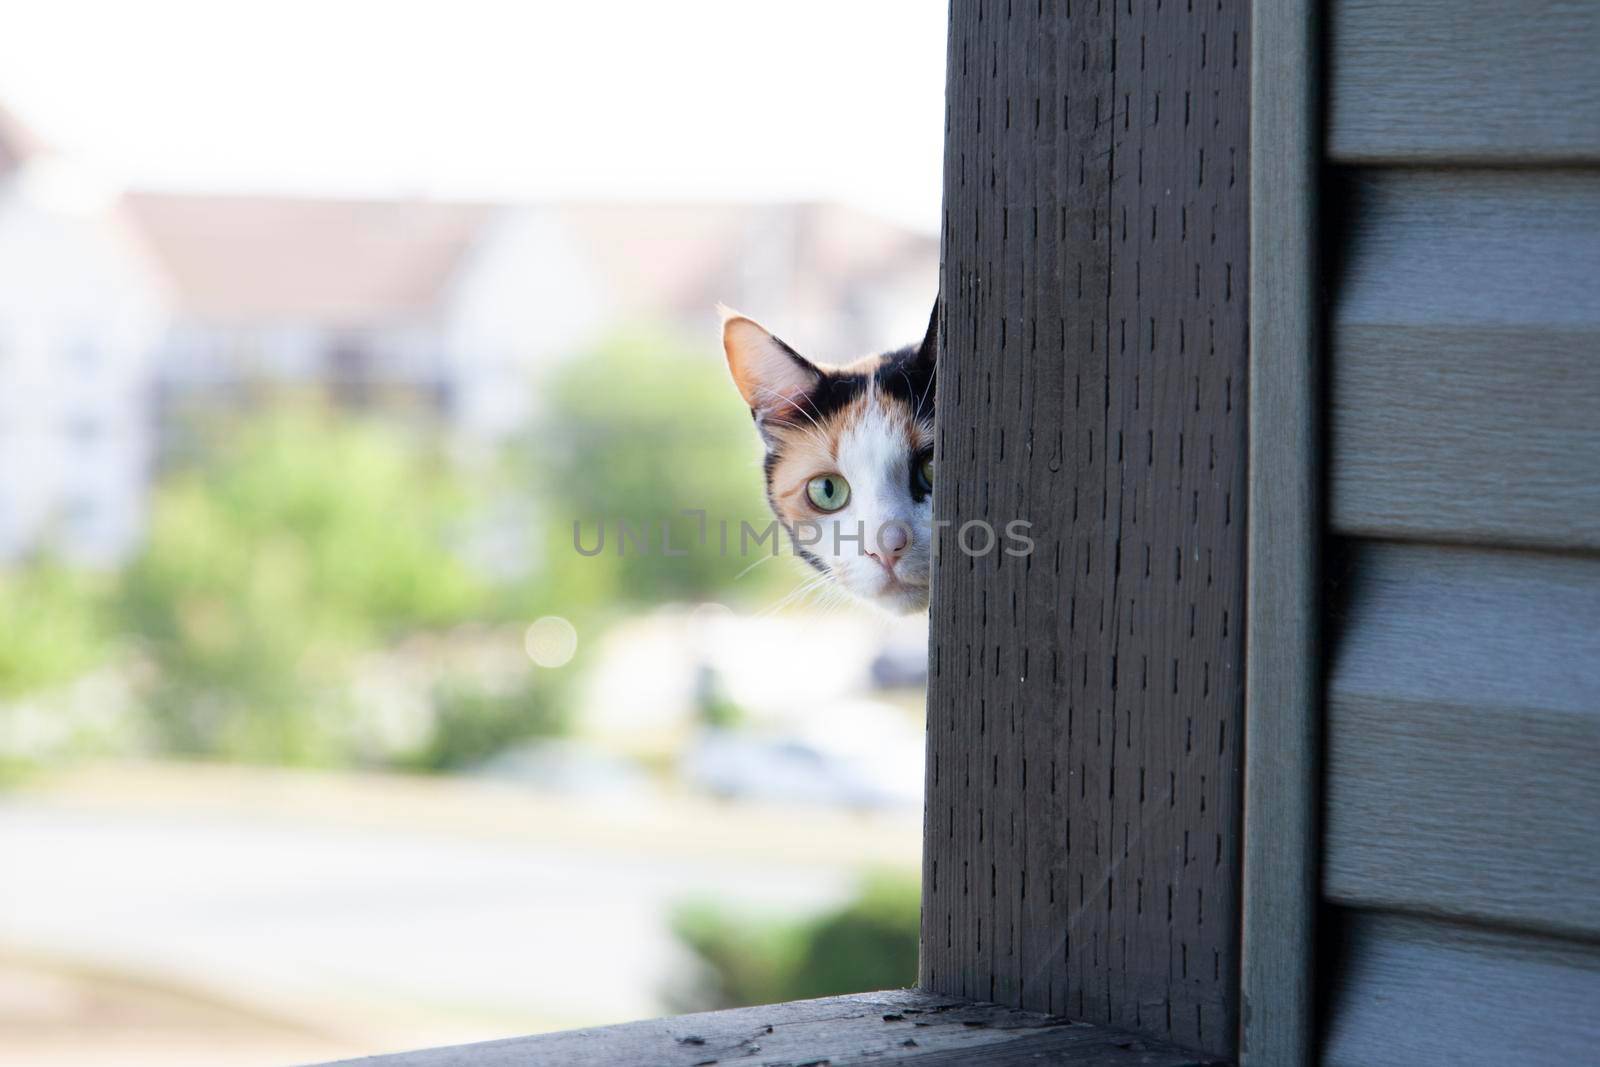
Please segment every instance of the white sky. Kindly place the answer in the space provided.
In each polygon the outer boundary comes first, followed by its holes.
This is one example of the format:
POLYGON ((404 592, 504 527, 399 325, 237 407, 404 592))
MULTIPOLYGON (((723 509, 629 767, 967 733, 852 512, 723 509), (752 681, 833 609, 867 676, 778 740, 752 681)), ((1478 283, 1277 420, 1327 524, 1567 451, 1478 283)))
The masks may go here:
POLYGON ((192 189, 493 197, 837 198, 931 230, 938 228, 943 106, 944 0, 499 0, 271 0, 0 0, 0 100, 49 141, 123 183, 192 189))

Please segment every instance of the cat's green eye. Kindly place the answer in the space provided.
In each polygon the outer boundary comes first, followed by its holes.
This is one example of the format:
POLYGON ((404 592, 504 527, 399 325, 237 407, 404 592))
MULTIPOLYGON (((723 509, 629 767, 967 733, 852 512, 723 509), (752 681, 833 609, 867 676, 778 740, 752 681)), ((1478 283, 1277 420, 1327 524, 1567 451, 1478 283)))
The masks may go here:
POLYGON ((843 508, 849 499, 850 489, 848 482, 839 474, 824 474, 811 479, 807 486, 807 493, 811 503, 821 511, 832 512, 843 508))
POLYGON ((919 502, 926 500, 933 490, 933 454, 930 450, 914 458, 909 488, 913 502, 919 502))

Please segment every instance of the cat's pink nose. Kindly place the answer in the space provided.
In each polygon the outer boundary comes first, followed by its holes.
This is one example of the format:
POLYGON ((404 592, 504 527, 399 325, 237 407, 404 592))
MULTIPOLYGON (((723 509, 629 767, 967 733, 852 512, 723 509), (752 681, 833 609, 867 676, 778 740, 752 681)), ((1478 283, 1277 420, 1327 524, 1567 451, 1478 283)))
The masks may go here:
POLYGON ((876 549, 867 553, 886 567, 892 568, 909 545, 909 530, 902 523, 891 523, 884 526, 879 532, 876 544, 876 549))
POLYGON ((886 552, 896 554, 903 552, 909 541, 908 532, 903 524, 891 523, 882 530, 879 539, 879 545, 886 552))

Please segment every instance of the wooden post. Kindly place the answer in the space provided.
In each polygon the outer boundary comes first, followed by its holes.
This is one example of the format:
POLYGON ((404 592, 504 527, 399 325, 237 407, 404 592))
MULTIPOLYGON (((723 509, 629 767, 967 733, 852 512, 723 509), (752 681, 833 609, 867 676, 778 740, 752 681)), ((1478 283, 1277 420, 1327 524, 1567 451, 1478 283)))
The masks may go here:
POLYGON ((933 991, 1068 1014, 1231 1056, 1239 1026, 1240 855, 1246 507, 1250 44, 1248 4, 1139 0, 957 0, 950 14, 936 513, 944 522, 933 602, 921 985, 933 991), (1031 522, 1032 553, 967 555, 957 534, 969 522, 1031 522))
POLYGON ((1316 191, 1321 159, 1316 81, 1320 67, 1315 0, 1280 0, 1254 8, 1252 73, 1254 105, 1251 124, 1250 427, 1247 696, 1240 1061, 1247 1066, 1293 1067, 1312 1062, 1314 919, 1318 900, 1316 818, 1321 800, 1317 753, 1321 719, 1319 552, 1321 524, 1319 354, 1316 191))

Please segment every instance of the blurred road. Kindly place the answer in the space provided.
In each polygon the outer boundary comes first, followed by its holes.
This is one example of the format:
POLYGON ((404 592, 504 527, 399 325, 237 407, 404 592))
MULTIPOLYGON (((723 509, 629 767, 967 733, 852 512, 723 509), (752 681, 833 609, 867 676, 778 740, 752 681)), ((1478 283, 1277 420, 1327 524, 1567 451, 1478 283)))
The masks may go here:
MULTIPOLYGON (((671 907, 686 898, 706 895, 778 909, 811 910, 845 897, 859 868, 859 852, 840 839, 840 862, 827 863, 804 846, 785 859, 783 820, 767 825, 765 861, 696 846, 720 835, 713 808, 693 807, 684 818, 643 826, 650 839, 631 849, 623 831, 597 848, 562 829, 559 804, 538 803, 522 812, 551 824, 510 833, 464 832, 447 824, 412 826, 399 802, 394 820, 352 819, 338 788, 327 787, 325 815, 316 817, 302 787, 226 794, 199 780, 151 801, 108 804, 83 790, 0 795, 0 954, 62 961, 190 989, 310 1028, 353 1036, 373 1049, 650 1016, 666 1010, 662 995, 692 972, 665 924, 671 907), (296 794, 283 818, 262 817, 271 792, 296 794), (181 795, 232 797, 229 803, 175 805, 181 795), (671 827, 682 823, 676 848, 671 827)), ((462 811, 488 802, 516 817, 522 798, 470 789, 462 811)), ((751 837, 751 825, 731 813, 725 832, 751 837)), ((907 856, 903 843, 885 848, 891 861, 907 856)), ((592 811, 572 811, 570 821, 604 818, 592 811)), ((883 828, 860 822, 857 835, 883 828)))

